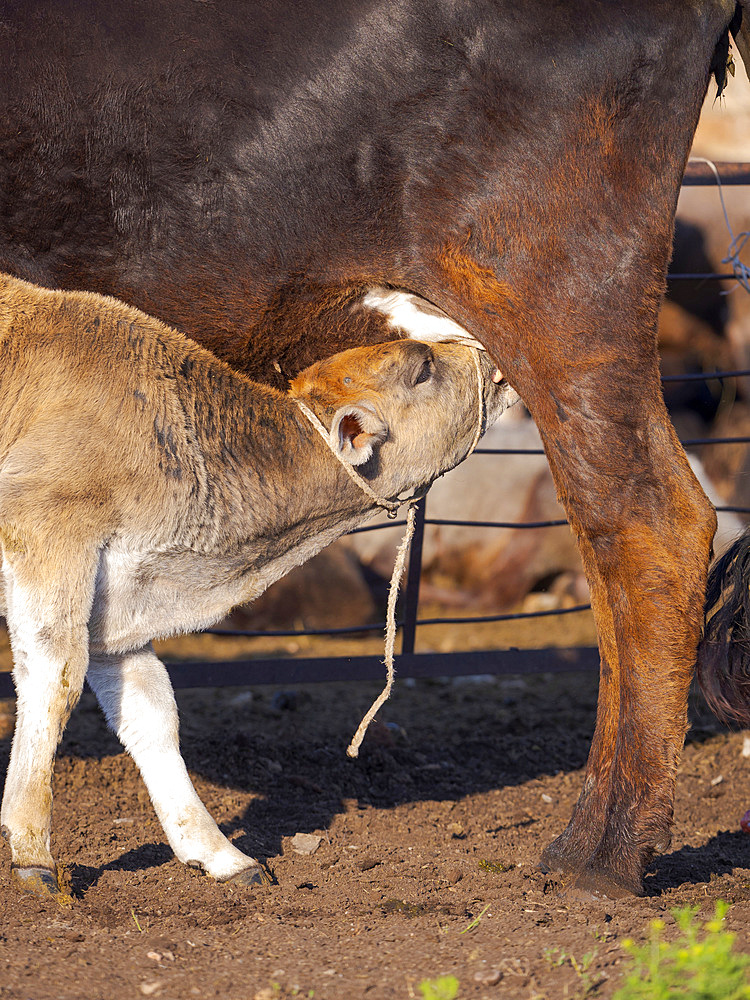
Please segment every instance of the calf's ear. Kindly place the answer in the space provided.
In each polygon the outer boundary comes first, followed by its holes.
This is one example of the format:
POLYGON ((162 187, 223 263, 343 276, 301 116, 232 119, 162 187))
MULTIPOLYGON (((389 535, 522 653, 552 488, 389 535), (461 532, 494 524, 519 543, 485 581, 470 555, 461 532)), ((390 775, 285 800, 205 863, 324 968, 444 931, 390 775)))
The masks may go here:
POLYGON ((373 454, 374 447, 384 441, 387 436, 388 428, 384 421, 369 407, 354 404, 350 404, 339 408, 334 416, 330 432, 330 442, 333 449, 346 461, 355 466, 367 462, 373 454))

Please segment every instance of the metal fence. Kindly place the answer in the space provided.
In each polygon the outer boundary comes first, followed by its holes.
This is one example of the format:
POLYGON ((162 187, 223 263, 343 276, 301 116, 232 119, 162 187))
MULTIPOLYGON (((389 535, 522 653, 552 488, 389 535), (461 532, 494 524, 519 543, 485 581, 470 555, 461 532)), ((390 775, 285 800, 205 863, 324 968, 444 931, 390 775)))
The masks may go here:
MULTIPOLYGON (((523 674, 598 669, 599 657, 596 647, 488 650, 439 653, 415 652, 416 636, 420 626, 439 625, 470 628, 473 624, 533 618, 546 618, 589 610, 589 605, 543 611, 463 617, 418 618, 418 610, 424 529, 426 524, 487 528, 519 528, 525 530, 568 525, 566 520, 523 523, 513 522, 486 522, 430 518, 428 514, 429 496, 420 502, 405 585, 401 597, 401 652, 395 660, 399 677, 462 676, 477 674, 523 674)), ((235 685, 292 684, 317 681, 383 679, 382 656, 267 658, 174 662, 167 664, 174 687, 180 688, 235 685)), ((209 634, 248 637, 281 637, 358 634, 383 628, 383 623, 339 629, 251 630, 209 629, 209 634)), ((720 163, 715 165, 723 185, 750 185, 750 164, 720 163)), ((685 186, 716 185, 715 173, 706 162, 690 161, 683 182, 685 186)), ((662 382, 709 380, 750 377, 750 369, 666 376, 662 382)), ((724 273, 668 273, 669 282, 738 280, 736 271, 724 273)), ((750 437, 685 439, 682 443, 688 447, 733 443, 750 443, 750 437)), ((543 449, 493 449, 478 447, 476 455, 543 454, 543 449)), ((12 693, 9 675, 0 675, 0 697, 12 693)), ((357 529, 364 532, 406 523, 398 520, 357 529)), ((717 510, 750 515, 750 508, 719 506, 717 510)))

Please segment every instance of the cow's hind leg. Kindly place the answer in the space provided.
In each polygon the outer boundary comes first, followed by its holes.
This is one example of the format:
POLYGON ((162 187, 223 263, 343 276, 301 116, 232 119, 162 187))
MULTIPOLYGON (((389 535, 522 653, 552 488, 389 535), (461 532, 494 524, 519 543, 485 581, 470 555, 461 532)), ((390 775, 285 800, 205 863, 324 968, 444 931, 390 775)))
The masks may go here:
MULTIPOLYGON (((656 311, 666 239, 664 232, 650 235, 651 257, 632 257, 630 275, 620 260, 611 272, 622 280, 601 281, 584 270, 575 275, 560 268, 541 291, 524 283, 532 264, 526 259, 516 276, 519 287, 497 280, 478 258, 470 237, 443 252, 440 276, 447 289, 446 308, 483 342, 528 407, 542 435, 557 491, 579 543, 590 588, 599 638, 601 669, 597 723, 582 792, 566 831, 544 852, 543 865, 560 873, 563 882, 607 897, 642 892, 642 874, 653 855, 669 845, 675 776, 687 726, 687 693, 696 659, 710 549, 716 525, 716 515, 691 470, 669 420, 662 397, 656 348, 656 311)), ((515 239, 525 249, 531 242, 520 229, 515 239)), ((503 264, 511 268, 508 238, 503 264)), ((426 296, 440 301, 438 287, 426 296)))
POLYGON ((695 661, 709 554, 716 523, 714 511, 697 482, 677 440, 662 401, 656 363, 647 353, 638 364, 608 358, 609 364, 559 370, 553 380, 534 389, 535 414, 546 443, 553 474, 581 548, 599 633, 601 676, 596 730, 582 792, 566 831, 544 852, 543 865, 562 873, 563 880, 595 894, 610 896, 642 892, 642 873, 654 854, 669 847, 675 776, 687 726, 687 695, 695 661))
POLYGON ((50 850, 53 764, 57 746, 70 714, 80 695, 88 662, 88 621, 96 563, 96 551, 88 547, 59 549, 54 540, 29 539, 7 529, 0 532, 3 551, 3 576, 8 624, 14 661, 14 678, 17 694, 17 720, 0 815, 3 835, 10 846, 13 878, 24 891, 58 894, 59 890, 55 864, 50 850))
POLYGON ((88 678, 110 724, 138 766, 163 829, 176 856, 186 864, 202 869, 218 880, 252 885, 267 882, 269 878, 260 864, 234 847, 221 832, 196 793, 179 750, 178 717, 172 687, 165 667, 149 647, 137 652, 121 656, 92 656, 88 678))

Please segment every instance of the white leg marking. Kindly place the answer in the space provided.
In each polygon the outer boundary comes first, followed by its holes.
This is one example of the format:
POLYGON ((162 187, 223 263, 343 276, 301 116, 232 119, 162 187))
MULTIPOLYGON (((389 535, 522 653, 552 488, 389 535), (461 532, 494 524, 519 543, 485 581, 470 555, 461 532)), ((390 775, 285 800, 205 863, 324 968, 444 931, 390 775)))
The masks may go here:
POLYGON ((138 766, 163 829, 176 856, 185 863, 201 867, 217 880, 227 879, 258 863, 234 847, 220 831, 196 793, 179 750, 177 708, 166 668, 148 647, 136 653, 115 657, 95 657, 90 664, 88 678, 110 724, 138 766))

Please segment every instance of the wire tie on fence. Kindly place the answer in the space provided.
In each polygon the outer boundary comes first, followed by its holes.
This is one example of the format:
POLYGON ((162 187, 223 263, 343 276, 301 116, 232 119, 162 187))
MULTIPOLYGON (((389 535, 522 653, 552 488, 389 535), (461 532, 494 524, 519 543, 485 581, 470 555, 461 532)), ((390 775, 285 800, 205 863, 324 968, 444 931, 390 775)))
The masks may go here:
MULTIPOLYGON (((386 622, 384 665, 386 669, 386 685, 363 718, 346 751, 349 758, 357 758, 360 746, 371 722, 381 707, 390 696, 395 678, 394 655, 396 628, 395 612, 399 589, 416 523, 416 505, 428 492, 432 481, 415 489, 411 497, 389 500, 379 497, 369 485, 335 449, 330 439, 330 435, 320 420, 304 402, 296 398, 295 402, 321 436, 332 453, 350 477, 375 504, 385 509, 390 517, 395 517, 400 506, 405 503, 409 505, 405 530, 397 552, 389 587, 386 622)), ((484 428, 484 379, 477 349, 469 348, 476 369, 478 392, 477 420, 473 439, 465 458, 473 453, 482 435, 484 428)))
POLYGON ((721 179, 715 163, 709 159, 702 157, 693 157, 691 162, 702 162, 708 166, 713 173, 717 183, 722 208, 727 228, 732 239, 727 251, 727 256, 721 260, 722 264, 731 264, 734 275, 737 280, 748 293, 750 293, 750 267, 740 260, 740 255, 750 237, 750 232, 744 231, 735 237, 728 215, 724 199, 721 179))

